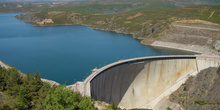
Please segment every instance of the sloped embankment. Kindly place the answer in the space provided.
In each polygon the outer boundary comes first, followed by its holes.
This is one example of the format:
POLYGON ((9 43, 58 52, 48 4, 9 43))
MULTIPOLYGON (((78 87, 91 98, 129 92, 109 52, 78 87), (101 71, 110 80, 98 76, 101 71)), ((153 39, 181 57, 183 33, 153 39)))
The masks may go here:
POLYGON ((148 45, 165 47, 183 49, 181 50, 186 50, 195 51, 200 53, 204 53, 211 52, 216 54, 220 54, 220 25, 218 24, 213 23, 201 20, 180 20, 182 21, 177 21, 172 23, 169 27, 170 28, 165 29, 163 32, 159 33, 159 36, 154 38, 149 39, 145 39, 141 42, 144 44, 148 45))
POLYGON ((220 108, 220 74, 216 72, 217 70, 217 68, 211 67, 200 72, 197 76, 193 77, 191 77, 187 80, 185 84, 184 84, 177 90, 172 94, 170 95, 169 100, 172 102, 178 103, 181 107, 187 110, 193 110, 191 109, 200 110, 219 110, 220 108))

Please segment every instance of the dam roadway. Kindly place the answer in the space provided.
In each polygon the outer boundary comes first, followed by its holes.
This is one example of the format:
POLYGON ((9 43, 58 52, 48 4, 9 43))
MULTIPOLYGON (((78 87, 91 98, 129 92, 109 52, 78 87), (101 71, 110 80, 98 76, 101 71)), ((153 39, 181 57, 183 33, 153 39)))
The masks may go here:
POLYGON ((77 82, 73 85, 70 85, 74 90, 79 92, 85 96, 90 96, 96 100, 102 101, 113 104, 117 105, 122 108, 131 109, 137 108, 138 109, 154 109, 161 100, 169 95, 176 90, 191 76, 193 76, 200 72, 200 71, 209 67, 218 67, 220 64, 220 57, 213 55, 177 55, 173 56, 164 56, 144 57, 122 60, 105 66, 99 69, 94 69, 91 75, 86 78, 83 82, 77 82))

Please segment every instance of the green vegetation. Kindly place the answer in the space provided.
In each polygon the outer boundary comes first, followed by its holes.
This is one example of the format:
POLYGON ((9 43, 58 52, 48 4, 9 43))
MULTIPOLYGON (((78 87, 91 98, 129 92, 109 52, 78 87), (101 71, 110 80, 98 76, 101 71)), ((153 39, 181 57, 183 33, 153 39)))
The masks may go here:
POLYGON ((41 11, 43 12, 58 11, 63 11, 68 12, 72 11, 77 13, 92 14, 101 13, 100 10, 92 10, 88 8, 90 7, 55 7, 53 8, 46 8, 41 11))
POLYGON ((200 105, 202 105, 209 104, 203 100, 195 100, 194 102, 200 105))
POLYGON ((211 47, 214 49, 216 49, 216 47, 214 46, 211 47))
POLYGON ((117 105, 112 104, 111 105, 107 105, 106 110, 122 110, 116 106, 117 105))
POLYGON ((219 1, 211 0, 161 0, 99 0, 93 1, 85 0, 87 1, 79 2, 57 3, 49 3, 45 2, 41 3, 5 3, 1 2, 0 5, 0 12, 26 12, 31 13, 29 12, 52 11, 72 11, 80 13, 93 13, 116 12, 126 12, 134 10, 134 11, 141 10, 163 9, 178 8, 176 7, 191 6, 197 4, 205 4, 203 3, 209 4, 213 4, 220 3, 219 1))
POLYGON ((47 11, 45 12, 54 11, 73 11, 79 13, 88 13, 92 14, 96 13, 113 12, 126 12, 138 9, 143 10, 160 9, 175 8, 176 6, 171 2, 160 0, 154 1, 156 0, 126 0, 126 2, 123 0, 117 0, 115 1, 104 1, 96 2, 86 1, 78 3, 73 2, 67 3, 57 3, 53 4, 49 3, 31 4, 19 4, 11 3, 3 4, 5 3, 0 3, 0 12, 14 12, 12 11, 19 12, 34 12, 47 11))
POLYGON ((3 100, 3 103, 0 103, 0 109, 16 109, 20 110, 29 109, 35 109, 39 110, 46 109, 59 109, 66 110, 64 109, 72 110, 76 110, 80 109, 85 110, 95 110, 94 104, 94 100, 89 97, 83 97, 78 93, 71 90, 70 90, 64 86, 53 86, 51 87, 48 83, 42 82, 40 77, 40 73, 36 73, 32 76, 27 73, 27 75, 23 77, 21 77, 18 71, 14 67, 7 69, 7 70, 1 67, 0 68, 0 93, 3 94, 3 97, 0 97, 0 100, 3 100))
POLYGON ((215 5, 211 6, 203 5, 198 7, 198 6, 182 8, 174 9, 148 10, 144 10, 132 11, 130 12, 111 15, 91 15, 86 17, 85 19, 87 19, 82 23, 88 25, 89 25, 95 28, 108 30, 112 31, 113 30, 121 31, 128 34, 134 33, 134 37, 145 37, 149 36, 153 37, 158 36, 158 32, 159 34, 163 29, 168 27, 168 25, 174 21, 188 19, 199 19, 213 22, 218 23, 220 23, 220 17, 214 16, 220 14, 220 5, 218 5, 218 9, 215 5), (213 15, 210 19, 208 19, 210 15, 214 10, 215 12, 213 15))
POLYGON ((168 9, 147 10, 139 8, 139 9, 123 13, 113 14, 109 15, 99 14, 103 11, 105 6, 111 10, 117 8, 112 8, 117 6, 120 10, 126 7, 130 7, 128 5, 101 5, 99 4, 95 5, 93 4, 91 5, 77 7, 67 8, 51 8, 46 11, 34 14, 34 16, 40 19, 45 18, 49 18, 53 20, 55 25, 63 25, 70 24, 68 25, 79 24, 88 25, 93 28, 100 29, 108 31, 115 31, 127 34, 132 34, 135 38, 142 37, 140 38, 149 37, 157 37, 165 29, 169 28, 169 24, 175 21, 184 20, 194 20, 198 19, 212 22, 216 23, 220 23, 220 5, 204 5, 185 7, 186 8, 168 9), (90 12, 94 9, 96 12, 90 12), (95 13, 100 11, 100 13, 95 13))
POLYGON ((155 1, 153 1, 152 0, 151 5, 145 6, 145 7, 132 10, 133 11, 140 11, 147 10, 160 9, 171 9, 176 8, 178 7, 173 4, 166 2, 159 2, 159 3, 155 1))
POLYGON ((169 107, 167 107, 167 110, 173 110, 169 107))
POLYGON ((42 109, 41 110, 45 109, 49 110, 47 109, 65 110, 76 110, 80 109, 84 110, 88 109, 89 110, 96 110, 96 108, 94 106, 94 100, 93 100, 89 97, 82 97, 80 94, 69 89, 64 86, 58 86, 60 87, 56 87, 55 90, 49 91, 45 99, 42 104, 38 109, 42 109))
POLYGON ((220 65, 217 70, 217 74, 219 74, 220 76, 220 65))

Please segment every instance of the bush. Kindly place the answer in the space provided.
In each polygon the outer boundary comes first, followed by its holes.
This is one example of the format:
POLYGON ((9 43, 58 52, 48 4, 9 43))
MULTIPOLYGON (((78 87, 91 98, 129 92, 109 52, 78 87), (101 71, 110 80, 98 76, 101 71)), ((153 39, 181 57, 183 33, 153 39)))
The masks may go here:
POLYGON ((120 108, 113 104, 109 105, 106 107, 106 110, 122 110, 120 108))
POLYGON ((167 110, 173 110, 169 107, 167 107, 167 110))
POLYGON ((80 94, 69 89, 64 86, 60 86, 56 88, 54 89, 56 90, 49 91, 47 96, 44 101, 41 107, 38 108, 43 110, 50 109, 55 109, 60 110, 58 109, 67 110, 80 110, 78 109, 85 110, 96 110, 96 108, 94 106, 94 101, 89 97, 82 97, 80 94))
POLYGON ((202 105, 209 104, 203 100, 195 100, 194 102, 198 104, 202 105))
POLYGON ((3 110, 11 110, 10 106, 6 104, 5 104, 1 106, 0 109, 3 110))
POLYGON ((217 70, 217 74, 219 74, 220 76, 220 65, 217 70))
POLYGON ((216 47, 214 46, 211 48, 216 49, 216 47))

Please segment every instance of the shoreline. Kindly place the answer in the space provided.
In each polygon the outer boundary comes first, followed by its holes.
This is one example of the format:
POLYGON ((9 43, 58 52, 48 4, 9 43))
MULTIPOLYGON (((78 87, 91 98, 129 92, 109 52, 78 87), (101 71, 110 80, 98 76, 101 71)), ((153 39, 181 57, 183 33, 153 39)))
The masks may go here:
POLYGON ((77 25, 86 26, 88 28, 95 30, 110 32, 121 34, 128 35, 132 37, 133 39, 137 40, 143 45, 152 47, 156 47, 167 48, 179 50, 191 52, 198 53, 196 54, 210 53, 210 52, 218 55, 220 53, 211 49, 206 46, 203 46, 201 47, 206 49, 194 49, 202 46, 196 45, 189 45, 178 43, 169 42, 165 42, 157 40, 156 40, 151 44, 147 44, 142 42, 142 40, 145 38, 140 38, 134 37, 134 35, 127 33, 120 32, 112 30, 108 30, 96 28, 92 27, 94 26, 83 24, 59 24, 43 25, 32 25, 31 23, 31 26, 47 27, 58 26, 72 26, 77 25), (167 44, 164 45, 158 44, 158 42, 165 43, 167 44), (169 46, 173 44, 174 44, 177 46, 169 46), (188 48, 190 47, 191 49, 188 48))
MULTIPOLYGON (((42 82, 46 82, 50 84, 51 86, 55 85, 59 86, 57 85, 61 85, 59 83, 55 81, 42 78, 41 79, 42 82)), ((7 69, 12 67, 8 65, 1 61, 0 62, 0 67, 7 69)), ((17 69, 21 76, 23 77, 27 74, 22 73, 21 71, 17 69)))
POLYGON ((151 44, 147 44, 141 43, 144 45, 146 45, 154 47, 159 47, 168 48, 180 50, 186 51, 193 52, 200 54, 211 53, 213 53, 217 55, 220 55, 220 53, 217 51, 212 49, 207 46, 193 45, 184 44, 176 43, 169 42, 157 41, 157 40, 155 41, 151 44))
MULTIPOLYGON (((155 47, 159 47, 164 48, 173 49, 185 51, 192 52, 198 54, 204 54, 202 52, 191 50, 186 49, 182 48, 178 48, 167 46, 153 45, 147 45, 145 46, 155 47)), ((145 45, 144 43, 143 45, 145 45)))

